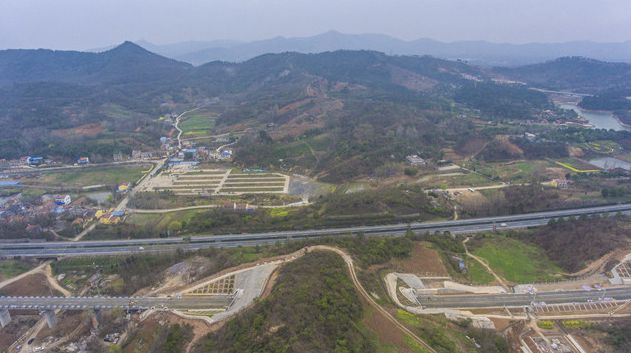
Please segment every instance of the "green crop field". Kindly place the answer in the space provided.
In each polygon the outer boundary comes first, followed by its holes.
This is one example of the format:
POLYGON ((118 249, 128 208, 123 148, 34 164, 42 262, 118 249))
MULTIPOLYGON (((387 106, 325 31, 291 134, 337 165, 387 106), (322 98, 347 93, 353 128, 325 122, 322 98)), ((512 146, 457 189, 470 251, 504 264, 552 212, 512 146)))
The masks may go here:
POLYGON ((517 240, 501 236, 492 236, 482 240, 472 249, 472 253, 486 260, 492 269, 507 280, 516 283, 529 283, 546 281, 556 279, 562 271, 558 266, 548 259, 542 250, 534 246, 526 244, 517 240))
POLYGON ((214 116, 195 114, 193 114, 181 121, 179 125, 180 129, 182 129, 184 136, 194 136, 205 135, 210 134, 211 129, 214 127, 215 120, 214 116))

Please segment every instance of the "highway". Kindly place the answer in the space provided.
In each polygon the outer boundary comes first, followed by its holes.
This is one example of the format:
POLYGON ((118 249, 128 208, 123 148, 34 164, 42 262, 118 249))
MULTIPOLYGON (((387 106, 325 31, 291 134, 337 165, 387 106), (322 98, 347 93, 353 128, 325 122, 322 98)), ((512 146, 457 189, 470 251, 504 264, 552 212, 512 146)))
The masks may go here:
POLYGON ((21 309, 42 310, 52 310, 56 309, 71 310, 98 309, 106 309, 119 308, 136 310, 159 309, 198 309, 225 308, 229 306, 234 297, 231 295, 213 295, 211 296, 196 296, 168 297, 58 297, 0 297, 0 309, 4 309, 17 310, 21 309))
POLYGON ((248 246, 271 244, 281 241, 310 239, 328 236, 345 235, 362 233, 368 236, 387 235, 402 235, 409 229, 419 233, 430 232, 472 233, 500 229, 512 229, 539 226, 547 224, 549 220, 562 217, 621 212, 631 213, 631 204, 614 205, 504 216, 449 221, 370 226, 275 232, 217 235, 204 235, 189 237, 159 238, 69 242, 44 242, 0 243, 0 257, 4 258, 17 256, 28 257, 87 256, 110 255, 173 251, 177 249, 192 250, 213 247, 225 247, 248 246))
POLYGON ((596 302, 603 298, 612 298, 612 300, 631 300, 631 287, 624 288, 610 288, 600 291, 595 290, 587 291, 583 290, 571 291, 540 292, 535 295, 531 294, 499 294, 477 295, 418 295, 417 297, 419 304, 426 308, 455 308, 462 309, 485 308, 510 307, 521 307, 528 306, 532 303, 558 304, 577 303, 592 301, 596 302))

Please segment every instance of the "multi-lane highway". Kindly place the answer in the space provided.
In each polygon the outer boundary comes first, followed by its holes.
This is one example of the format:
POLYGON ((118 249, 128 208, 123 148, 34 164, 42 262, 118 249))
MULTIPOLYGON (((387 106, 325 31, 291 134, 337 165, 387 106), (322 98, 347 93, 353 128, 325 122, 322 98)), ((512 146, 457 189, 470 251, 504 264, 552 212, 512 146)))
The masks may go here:
POLYGON ((106 297, 102 296, 92 297, 0 297, 0 309, 25 309, 48 310, 60 309, 69 310, 100 309, 122 308, 126 309, 145 310, 154 308, 165 309, 198 309, 225 308, 229 306, 234 297, 233 295, 210 295, 206 296, 159 297, 106 297))
POLYGON ((631 213, 631 204, 622 204, 596 207, 543 212, 506 216, 436 222, 432 222, 339 228, 242 234, 213 235, 186 237, 99 241, 11 243, 0 244, 0 257, 11 257, 15 256, 32 257, 78 256, 85 255, 93 256, 172 251, 177 249, 192 250, 213 247, 228 247, 269 244, 280 241, 299 240, 329 236, 355 234, 362 233, 368 235, 402 235, 409 229, 418 233, 425 232, 431 233, 448 231, 452 233, 472 233, 496 229, 524 228, 546 224, 551 219, 584 215, 614 213, 631 213))
POLYGON ((484 308, 507 307, 521 307, 528 306, 532 303, 549 304, 578 303, 592 301, 596 302, 608 298, 608 300, 631 300, 631 287, 624 288, 611 288, 599 291, 594 290, 588 291, 583 290, 573 291, 542 292, 534 294, 513 294, 457 295, 418 295, 417 299, 420 305, 427 308, 454 308, 463 309, 484 308))

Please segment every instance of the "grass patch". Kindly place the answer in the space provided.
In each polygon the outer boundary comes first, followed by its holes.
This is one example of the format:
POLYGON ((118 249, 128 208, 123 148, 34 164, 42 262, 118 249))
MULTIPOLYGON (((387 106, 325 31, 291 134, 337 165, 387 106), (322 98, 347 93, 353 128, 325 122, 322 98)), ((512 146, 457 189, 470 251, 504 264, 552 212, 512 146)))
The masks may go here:
POLYGON ((495 277, 491 274, 478 262, 470 258, 466 258, 465 262, 467 269, 467 276, 471 283, 477 285, 487 285, 492 283, 495 281, 495 277))
POLYGON ((448 188, 463 187, 476 187, 492 185, 494 182, 483 176, 476 173, 465 173, 467 174, 448 176, 441 176, 440 174, 427 176, 421 179, 421 184, 426 187, 446 189, 448 188))
POLYGON ((412 353, 428 353, 429 351, 418 343, 408 336, 406 336, 405 339, 406 343, 411 350, 412 353))
POLYGON ((15 260, 4 260, 0 262, 0 280, 6 280, 28 271, 34 267, 27 262, 15 260))
POLYGON ((189 117, 179 123, 179 126, 185 136, 193 136, 206 135, 210 133, 215 124, 215 117, 206 115, 196 114, 191 114, 189 117))
POLYGON ((501 276, 509 281, 516 283, 529 283, 546 281, 555 279, 557 274, 562 272, 560 268, 550 260, 542 250, 535 246, 524 243, 520 241, 502 236, 495 236, 491 237, 486 237, 476 242, 473 246, 472 253, 486 260, 490 267, 501 276))
POLYGON ((285 217, 289 215, 289 211, 287 209, 283 208, 274 208, 276 209, 271 209, 270 214, 273 217, 285 217))
POLYGON ((55 185, 72 185, 78 187, 93 185, 112 185, 124 182, 135 182, 143 176, 147 170, 147 166, 119 166, 102 168, 89 167, 63 172, 59 172, 45 173, 38 182, 55 185))
POLYGON ((566 328, 571 329, 588 329, 593 327, 593 323, 583 320, 563 320, 562 323, 566 328))
POLYGON ((555 163, 573 172, 580 173, 591 173, 600 172, 600 170, 598 169, 579 169, 573 165, 568 162, 566 162, 556 161, 555 163))
POLYGON ((542 329, 549 330, 553 329, 555 326, 554 322, 549 320, 540 320, 542 321, 537 321, 537 326, 542 329))
POLYGON ((544 160, 530 160, 528 161, 516 161, 508 163, 476 163, 473 167, 480 173, 486 175, 495 180, 507 182, 518 183, 529 182, 534 174, 545 175, 546 169, 553 165, 549 162, 544 160))

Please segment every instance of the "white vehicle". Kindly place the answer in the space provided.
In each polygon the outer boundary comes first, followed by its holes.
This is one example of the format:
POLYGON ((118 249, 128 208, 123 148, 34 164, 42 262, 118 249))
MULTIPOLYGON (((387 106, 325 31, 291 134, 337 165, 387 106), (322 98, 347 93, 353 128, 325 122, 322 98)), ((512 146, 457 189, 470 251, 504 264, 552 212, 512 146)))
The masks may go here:
POLYGON ((507 227, 508 226, 507 223, 502 223, 501 222, 500 227, 507 227))
POLYGON ((141 246, 140 247, 139 245, 138 250, 143 251, 141 250, 145 250, 145 248, 141 246))

